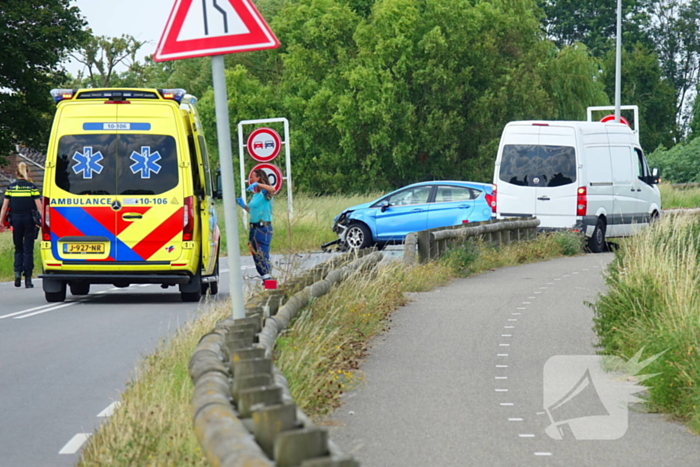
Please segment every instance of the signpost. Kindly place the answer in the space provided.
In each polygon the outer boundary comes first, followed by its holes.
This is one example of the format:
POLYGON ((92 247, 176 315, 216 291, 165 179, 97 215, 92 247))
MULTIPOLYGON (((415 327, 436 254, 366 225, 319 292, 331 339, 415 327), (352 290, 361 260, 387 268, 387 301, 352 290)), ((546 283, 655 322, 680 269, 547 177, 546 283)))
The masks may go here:
POLYGON ((234 182, 224 65, 223 54, 279 47, 279 42, 253 4, 247 0, 176 0, 154 55, 154 60, 158 62, 179 59, 208 56, 212 56, 212 67, 218 142, 221 167, 224 213, 229 264, 230 291, 233 319, 245 318, 245 313, 240 261, 239 244, 234 182))

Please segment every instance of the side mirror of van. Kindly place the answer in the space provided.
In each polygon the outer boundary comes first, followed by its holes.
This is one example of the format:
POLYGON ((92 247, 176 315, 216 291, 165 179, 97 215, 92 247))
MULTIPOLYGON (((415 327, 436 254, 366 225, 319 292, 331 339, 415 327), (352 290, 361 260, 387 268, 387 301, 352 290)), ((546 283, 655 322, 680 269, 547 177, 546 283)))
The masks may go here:
POLYGON ((652 184, 658 184, 660 181, 660 169, 655 167, 656 168, 652 168, 652 172, 651 181, 652 184))
POLYGON ((222 182, 221 173, 221 169, 217 168, 216 172, 215 181, 215 189, 214 189, 212 194, 215 199, 222 199, 223 197, 222 182))

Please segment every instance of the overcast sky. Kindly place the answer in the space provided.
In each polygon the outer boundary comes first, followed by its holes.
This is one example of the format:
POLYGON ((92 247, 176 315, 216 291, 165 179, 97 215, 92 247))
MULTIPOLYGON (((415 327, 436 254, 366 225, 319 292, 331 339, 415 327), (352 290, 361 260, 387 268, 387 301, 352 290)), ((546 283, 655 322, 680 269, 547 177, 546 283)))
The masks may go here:
MULTIPOLYGON (((94 34, 115 37, 127 34, 134 36, 138 41, 150 41, 141 48, 139 57, 142 61, 144 56, 153 54, 175 0, 71 0, 71 4, 78 7, 92 29, 94 34)), ((74 75, 81 69, 81 65, 77 63, 70 63, 65 66, 69 72, 74 75)))

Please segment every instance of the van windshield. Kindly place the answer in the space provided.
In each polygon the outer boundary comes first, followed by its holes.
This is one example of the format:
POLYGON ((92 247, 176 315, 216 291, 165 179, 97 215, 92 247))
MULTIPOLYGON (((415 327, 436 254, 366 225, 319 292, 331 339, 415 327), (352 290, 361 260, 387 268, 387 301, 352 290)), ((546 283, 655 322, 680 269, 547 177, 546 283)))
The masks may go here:
POLYGON ((178 185, 178 168, 176 146, 174 137, 165 135, 123 134, 90 134, 88 135, 67 135, 60 138, 57 156, 55 182, 62 189, 76 195, 154 195, 164 193, 178 185))
POLYGON ((568 146, 531 145, 516 145, 504 145, 500 168, 499 180, 515 185, 528 186, 555 187, 575 183, 576 177, 575 148, 568 146))

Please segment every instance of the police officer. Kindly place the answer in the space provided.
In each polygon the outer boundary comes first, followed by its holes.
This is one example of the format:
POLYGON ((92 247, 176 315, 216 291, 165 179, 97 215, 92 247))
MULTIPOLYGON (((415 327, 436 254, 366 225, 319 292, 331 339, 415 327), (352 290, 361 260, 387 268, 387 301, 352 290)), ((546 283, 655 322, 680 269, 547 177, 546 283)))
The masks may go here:
POLYGON ((32 273, 34 261, 33 256, 34 241, 37 234, 37 227, 40 223, 40 214, 41 210, 40 193, 37 187, 31 180, 26 163, 20 162, 17 168, 17 180, 9 185, 0 212, 0 219, 5 219, 9 207, 10 215, 10 224, 13 230, 13 240, 15 248, 14 266, 15 278, 14 286, 20 288, 22 273, 24 273, 26 288, 32 288, 32 273))

